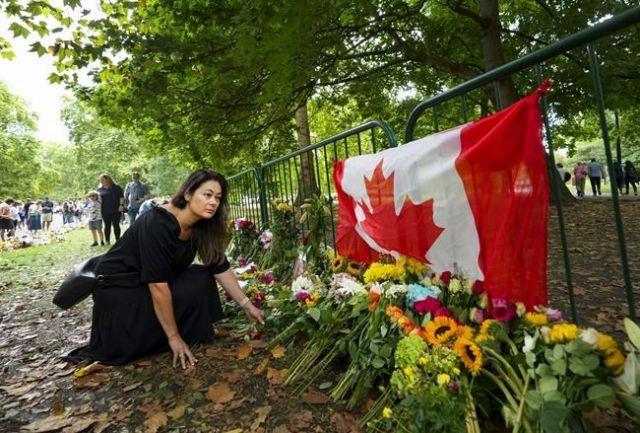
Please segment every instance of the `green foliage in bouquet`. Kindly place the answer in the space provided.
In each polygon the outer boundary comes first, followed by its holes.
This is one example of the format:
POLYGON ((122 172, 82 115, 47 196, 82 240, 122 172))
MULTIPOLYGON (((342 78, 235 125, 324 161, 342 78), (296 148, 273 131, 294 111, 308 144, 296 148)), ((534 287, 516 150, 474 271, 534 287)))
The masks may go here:
POLYGON ((331 226, 332 221, 330 203, 325 196, 318 195, 314 195, 306 198, 301 208, 303 212, 300 218, 300 223, 306 226, 307 233, 305 237, 303 252, 306 263, 306 270, 311 273, 324 277, 328 277, 331 266, 327 253, 327 233, 331 226))
POLYGON ((625 361, 623 373, 613 381, 617 389, 617 396, 626 414, 640 427, 640 327, 628 317, 624 321, 625 329, 628 340, 625 344, 628 354, 625 361))
POLYGON ((261 267, 266 268, 271 268, 275 279, 280 282, 285 284, 291 281, 296 260, 298 256, 299 236, 298 230, 296 226, 294 208, 288 203, 278 200, 274 200, 272 204, 272 208, 270 229, 273 236, 270 247, 264 255, 261 261, 261 267))
POLYGON ((381 411, 382 417, 368 424, 369 430, 378 431, 407 432, 416 433, 427 431, 438 432, 463 433, 467 432, 467 423, 463 415, 467 410, 467 397, 464 387, 469 388, 458 366, 459 359, 454 351, 444 346, 436 346, 430 349, 426 342, 416 334, 401 339, 396 347, 395 358, 395 368, 390 381, 391 389, 400 399, 392 408, 386 407, 381 411))
POLYGON ((229 257, 236 261, 243 260, 247 263, 257 259, 259 254, 262 250, 259 240, 259 234, 254 223, 245 218, 241 218, 234 221, 231 230, 231 239, 228 250, 229 257))

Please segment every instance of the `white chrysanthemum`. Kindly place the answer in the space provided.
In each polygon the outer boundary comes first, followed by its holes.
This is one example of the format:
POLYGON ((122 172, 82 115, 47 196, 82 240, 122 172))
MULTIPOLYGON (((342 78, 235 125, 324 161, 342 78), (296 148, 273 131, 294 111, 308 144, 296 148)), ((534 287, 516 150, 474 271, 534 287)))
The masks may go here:
POLYGON ((301 291, 313 291, 313 282, 306 276, 302 275, 297 278, 292 284, 292 289, 293 295, 301 291))
POLYGON ((551 328, 547 326, 544 326, 540 328, 540 332, 542 336, 544 342, 548 344, 550 340, 549 339, 549 335, 551 328))
POLYGON ((449 289, 452 293, 456 293, 462 290, 462 286, 461 281, 455 278, 452 278, 449 283, 449 289))
POLYGON ((385 296, 389 298, 394 298, 401 294, 403 294, 407 293, 407 286, 404 284, 392 284, 387 288, 385 292, 385 296))
POLYGON ((590 345, 595 348, 597 345, 600 333, 596 330, 593 328, 588 328, 583 330, 582 330, 580 334, 579 333, 579 338, 590 345))
POLYGON ((344 297, 357 295, 358 294, 366 294, 367 292, 365 288, 361 284, 356 281, 345 279, 341 281, 340 285, 337 290, 337 293, 344 297))

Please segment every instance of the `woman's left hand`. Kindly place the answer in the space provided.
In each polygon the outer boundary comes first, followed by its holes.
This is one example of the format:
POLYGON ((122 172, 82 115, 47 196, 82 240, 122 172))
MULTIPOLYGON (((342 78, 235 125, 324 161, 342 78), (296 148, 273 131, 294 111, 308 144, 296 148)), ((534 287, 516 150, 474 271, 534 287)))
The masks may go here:
POLYGON ((261 324, 264 324, 264 315, 263 311, 256 307, 250 302, 243 307, 245 313, 249 319, 261 324))

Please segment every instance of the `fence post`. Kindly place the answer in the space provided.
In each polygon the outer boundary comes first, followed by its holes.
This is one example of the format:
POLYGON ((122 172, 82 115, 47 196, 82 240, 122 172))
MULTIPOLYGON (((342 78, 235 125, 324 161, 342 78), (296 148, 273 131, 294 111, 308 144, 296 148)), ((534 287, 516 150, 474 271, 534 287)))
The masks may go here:
POLYGON ((259 198, 260 212, 262 223, 262 229, 268 227, 269 223, 268 205, 267 200, 265 183, 263 177, 263 166, 253 168, 258 183, 259 191, 259 198))

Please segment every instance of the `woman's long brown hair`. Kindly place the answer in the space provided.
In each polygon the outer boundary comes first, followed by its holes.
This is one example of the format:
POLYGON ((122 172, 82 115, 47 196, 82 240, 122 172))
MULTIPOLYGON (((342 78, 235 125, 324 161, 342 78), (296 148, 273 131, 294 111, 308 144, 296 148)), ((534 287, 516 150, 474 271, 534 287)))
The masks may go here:
POLYGON ((225 237, 227 221, 227 206, 228 184, 224 176, 212 170, 206 169, 199 169, 190 174, 180 187, 171 200, 171 204, 181 209, 185 208, 187 204, 186 195, 191 195, 204 183, 208 181, 213 181, 218 182, 221 188, 222 196, 215 214, 212 218, 199 220, 193 227, 192 240, 199 256, 201 261, 206 265, 219 264, 223 262, 225 257, 225 237))

